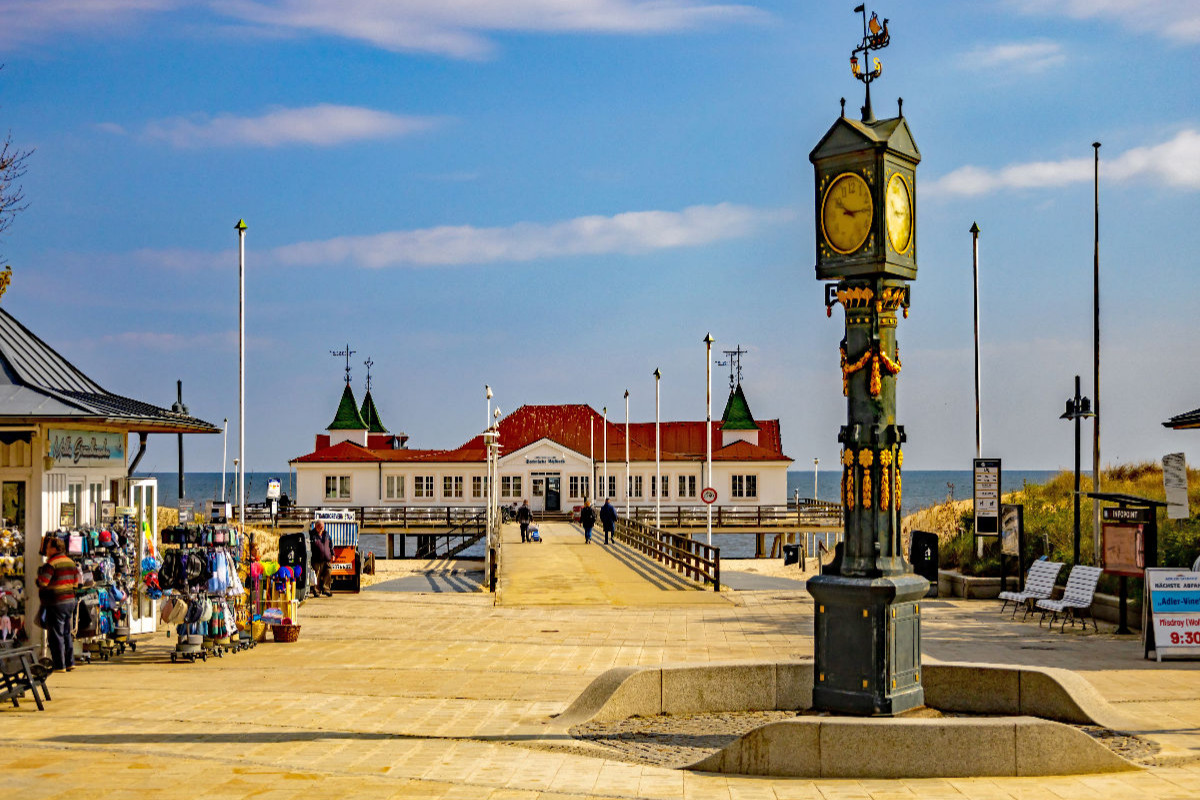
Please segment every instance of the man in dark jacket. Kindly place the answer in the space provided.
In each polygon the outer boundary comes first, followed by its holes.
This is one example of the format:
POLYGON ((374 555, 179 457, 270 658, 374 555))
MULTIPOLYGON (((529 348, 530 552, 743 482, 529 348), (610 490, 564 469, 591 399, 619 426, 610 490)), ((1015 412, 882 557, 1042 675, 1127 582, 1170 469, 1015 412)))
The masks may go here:
POLYGON ((596 519, 596 513, 589 500, 585 499, 580 514, 580 522, 584 530, 585 544, 590 544, 592 532, 596 519))
POLYGON ((615 530, 615 523, 617 518, 617 514, 612 504, 610 498, 606 498, 606 500, 600 511, 599 516, 604 534, 604 544, 610 544, 615 530))
POLYGON ((516 512, 516 519, 519 524, 522 542, 529 542, 529 527, 532 521, 532 513, 527 498, 516 512))
POLYGON ((322 594, 328 597, 332 596, 331 588, 332 582, 331 563, 333 559, 333 547, 330 535, 326 532, 322 521, 318 520, 314 525, 310 534, 312 567, 316 575, 316 580, 312 587, 313 597, 322 594))

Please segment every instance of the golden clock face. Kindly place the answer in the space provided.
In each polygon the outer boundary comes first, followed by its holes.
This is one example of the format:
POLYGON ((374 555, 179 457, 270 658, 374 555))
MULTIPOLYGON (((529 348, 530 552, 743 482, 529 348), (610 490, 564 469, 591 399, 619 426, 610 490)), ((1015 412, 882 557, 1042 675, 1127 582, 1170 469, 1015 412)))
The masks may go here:
POLYGON ((862 246, 870 234, 873 218, 873 202, 870 189, 863 178, 853 173, 843 173, 834 179, 827 190, 822 203, 821 218, 824 237, 831 248, 841 254, 853 253, 862 246))
POLYGON ((907 183, 901 174, 895 172, 889 180, 885 194, 885 214, 888 236, 894 251, 903 254, 908 250, 912 239, 912 208, 911 195, 907 183))

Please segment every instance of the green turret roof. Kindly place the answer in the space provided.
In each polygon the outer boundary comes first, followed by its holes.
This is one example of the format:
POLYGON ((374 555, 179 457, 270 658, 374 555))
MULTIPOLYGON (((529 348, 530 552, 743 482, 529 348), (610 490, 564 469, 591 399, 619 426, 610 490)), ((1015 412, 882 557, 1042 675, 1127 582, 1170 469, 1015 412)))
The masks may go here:
POLYGON ((366 423, 369 432, 375 434, 388 433, 387 429, 383 425, 369 389, 368 389, 364 398, 361 409, 361 417, 366 423))
POLYGON ((755 422, 740 384, 739 382, 735 389, 731 391, 722 418, 721 430, 758 430, 759 426, 755 422))
POLYGON ((344 388, 343 394, 333 421, 326 429, 330 431, 339 430, 367 430, 368 426, 358 409, 351 387, 348 383, 344 388))

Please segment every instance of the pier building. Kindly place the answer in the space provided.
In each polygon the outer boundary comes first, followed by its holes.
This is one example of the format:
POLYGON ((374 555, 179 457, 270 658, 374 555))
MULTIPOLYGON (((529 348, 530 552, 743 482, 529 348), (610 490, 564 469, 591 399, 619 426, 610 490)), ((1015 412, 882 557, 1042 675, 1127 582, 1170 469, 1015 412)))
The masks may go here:
MULTIPOLYGON (((660 422, 661 484, 656 473, 655 422, 629 423, 627 440, 625 423, 608 420, 587 404, 525 405, 499 420, 499 497, 503 506, 528 500, 536 512, 569 511, 587 499, 600 502, 609 497, 618 507, 682 506, 703 514, 701 492, 706 485, 706 420, 660 422)), ((301 506, 348 507, 485 507, 488 494, 486 452, 482 433, 453 449, 417 449, 408 447, 408 435, 389 432, 383 424, 369 388, 360 407, 347 383, 332 421, 324 432, 316 435, 314 450, 289 462, 296 472, 296 503, 301 506)), ((786 472, 792 459, 783 453, 779 419, 755 420, 740 382, 731 389, 722 417, 712 421, 712 484, 718 493, 717 507, 784 506, 787 502, 786 472)))

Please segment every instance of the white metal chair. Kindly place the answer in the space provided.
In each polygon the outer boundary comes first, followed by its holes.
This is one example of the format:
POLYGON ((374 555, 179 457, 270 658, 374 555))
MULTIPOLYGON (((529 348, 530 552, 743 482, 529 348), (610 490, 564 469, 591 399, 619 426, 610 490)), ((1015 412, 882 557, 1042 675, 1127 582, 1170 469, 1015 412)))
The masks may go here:
POLYGON ((1059 631, 1063 631, 1068 620, 1074 625, 1074 621, 1078 618, 1086 631, 1086 621, 1084 615, 1092 619, 1094 629, 1098 632, 1098 627, 1090 611, 1102 568, 1082 565, 1075 565, 1069 574, 1063 598, 1059 600, 1039 599, 1035 605, 1043 611, 1042 620, 1047 612, 1052 614, 1050 626, 1062 615, 1063 621, 1059 631))
POLYGON ((1058 574, 1063 566, 1062 562, 1054 562, 1046 560, 1037 560, 1031 565, 1027 574, 1024 591, 1002 591, 998 596, 1003 602, 1001 613, 1006 609, 1009 603, 1014 603, 1013 618, 1018 607, 1025 606, 1024 621, 1033 611, 1033 601, 1050 598, 1052 594, 1058 574))

